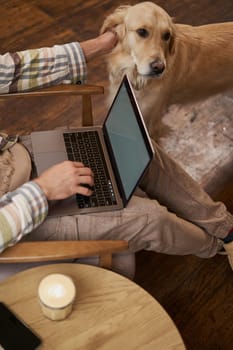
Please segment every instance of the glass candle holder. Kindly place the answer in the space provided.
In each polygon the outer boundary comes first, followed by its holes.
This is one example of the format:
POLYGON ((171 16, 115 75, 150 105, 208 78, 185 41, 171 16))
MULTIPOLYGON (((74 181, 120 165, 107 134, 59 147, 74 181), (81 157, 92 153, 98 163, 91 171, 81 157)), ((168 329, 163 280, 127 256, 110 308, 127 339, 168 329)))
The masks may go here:
POLYGON ((43 314, 47 317, 52 320, 62 320, 66 318, 70 314, 72 310, 73 304, 76 294, 76 289, 73 280, 68 276, 61 274, 50 274, 45 277, 40 281, 38 289, 38 293, 39 299, 43 314))

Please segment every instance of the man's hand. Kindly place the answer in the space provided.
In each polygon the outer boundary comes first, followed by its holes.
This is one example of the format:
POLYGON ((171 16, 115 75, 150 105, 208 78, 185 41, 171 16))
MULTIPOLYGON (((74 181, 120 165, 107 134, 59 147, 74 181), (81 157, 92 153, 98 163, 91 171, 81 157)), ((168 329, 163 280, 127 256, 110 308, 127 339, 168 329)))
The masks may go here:
POLYGON ((90 196, 92 193, 91 189, 82 185, 87 185, 91 187, 94 185, 94 177, 93 173, 90 168, 85 167, 82 163, 78 162, 64 161, 65 162, 55 165, 42 173, 39 177, 34 180, 41 188, 45 194, 48 200, 58 200, 66 198, 77 193, 87 196, 90 196))
POLYGON ((115 32, 108 31, 104 33, 93 39, 88 40, 84 42, 81 42, 80 45, 82 48, 87 62, 88 62, 92 59, 101 55, 108 53, 114 48, 118 41, 117 36, 115 32))

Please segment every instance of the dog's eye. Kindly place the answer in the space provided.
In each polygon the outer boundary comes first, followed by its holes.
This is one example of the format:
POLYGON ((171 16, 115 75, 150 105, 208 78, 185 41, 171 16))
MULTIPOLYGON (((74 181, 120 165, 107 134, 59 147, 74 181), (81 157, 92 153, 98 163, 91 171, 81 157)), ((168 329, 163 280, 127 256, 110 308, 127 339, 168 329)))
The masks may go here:
POLYGON ((143 38, 147 38, 149 35, 148 29, 147 31, 145 28, 140 28, 136 30, 137 34, 141 37, 143 38))
POLYGON ((170 39, 171 35, 172 34, 168 31, 167 30, 164 34, 163 32, 163 37, 162 35, 163 40, 168 41, 170 39))

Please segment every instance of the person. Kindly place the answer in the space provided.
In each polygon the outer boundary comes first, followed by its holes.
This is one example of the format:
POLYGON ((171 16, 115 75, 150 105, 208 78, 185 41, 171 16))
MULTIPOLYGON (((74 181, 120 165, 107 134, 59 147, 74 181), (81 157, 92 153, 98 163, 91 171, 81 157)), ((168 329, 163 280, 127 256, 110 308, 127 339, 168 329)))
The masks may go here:
MULTIPOLYGON (((128 241, 130 251, 135 252, 143 249, 168 254, 184 255, 191 254, 204 258, 209 258, 215 255, 225 246, 232 268, 233 250, 232 238, 233 234, 233 217, 222 202, 214 202, 206 192, 172 159, 153 141, 154 157, 140 184, 140 188, 145 192, 147 196, 133 196, 125 209, 102 213, 58 217, 47 217, 48 211, 48 201, 62 199, 76 193, 91 195, 91 190, 83 187, 82 183, 94 185, 93 172, 82 163, 67 161, 56 165, 47 170, 40 176, 25 183, 13 191, 5 194, 0 200, 0 247, 1 251, 22 239, 29 240, 61 240, 124 239, 128 241)), ((83 43, 73 43, 51 47, 6 54, 0 57, 1 76, 0 83, 0 92, 5 93, 30 90, 34 88, 63 83, 85 83, 87 76, 87 62, 92 59, 112 49, 117 41, 114 33, 109 32, 83 43)))

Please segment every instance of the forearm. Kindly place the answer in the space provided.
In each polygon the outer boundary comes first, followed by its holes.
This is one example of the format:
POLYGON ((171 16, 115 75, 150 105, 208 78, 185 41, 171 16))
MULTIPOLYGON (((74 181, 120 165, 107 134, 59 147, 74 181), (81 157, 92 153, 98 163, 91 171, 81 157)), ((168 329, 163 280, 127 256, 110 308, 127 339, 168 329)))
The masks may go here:
POLYGON ((78 43, 71 43, 64 45, 57 45, 50 48, 44 48, 32 50, 28 50, 14 53, 8 53, 0 56, 0 93, 4 93, 22 91, 26 91, 34 89, 53 85, 74 83, 74 84, 80 81, 81 83, 85 82, 87 73, 86 64, 86 60, 82 49, 78 43))
POLYGON ((29 182, 22 186, 14 192, 8 193, 0 199, 0 252, 9 246, 14 244, 24 236, 43 222, 47 215, 48 211, 48 207, 47 200, 45 196, 38 185, 33 182, 29 182))

